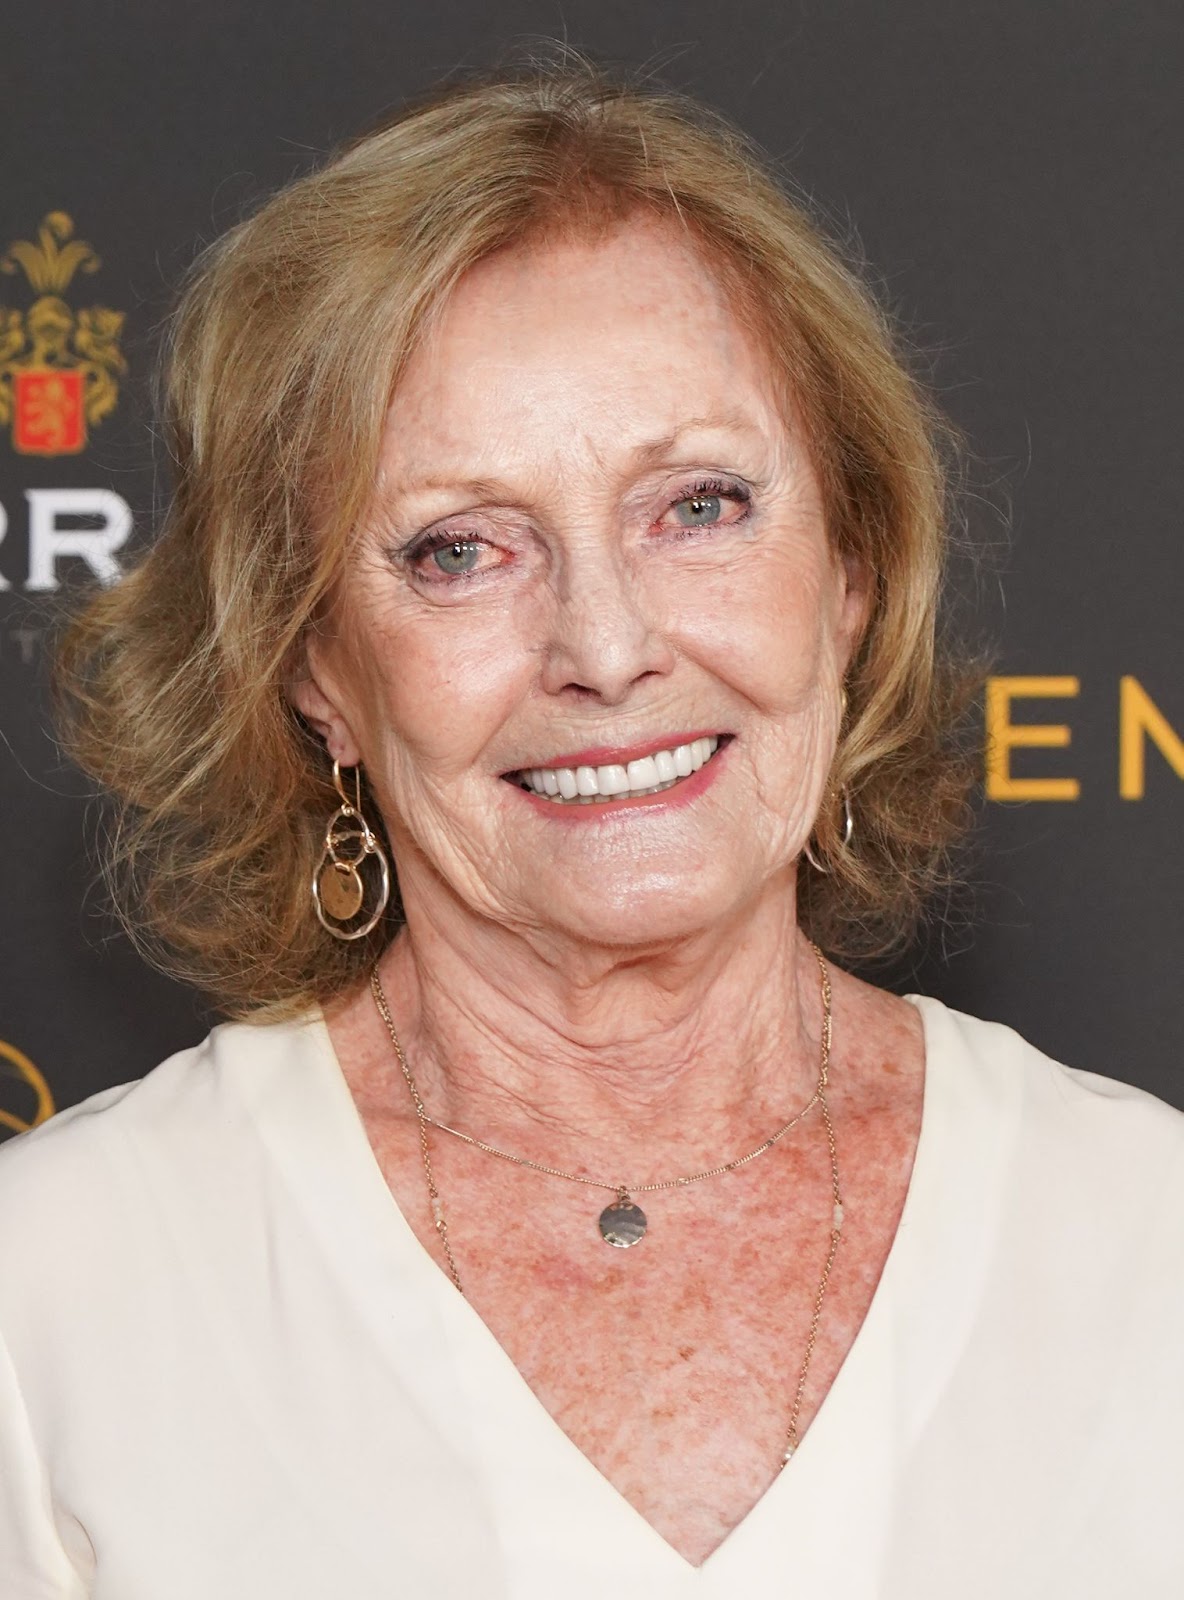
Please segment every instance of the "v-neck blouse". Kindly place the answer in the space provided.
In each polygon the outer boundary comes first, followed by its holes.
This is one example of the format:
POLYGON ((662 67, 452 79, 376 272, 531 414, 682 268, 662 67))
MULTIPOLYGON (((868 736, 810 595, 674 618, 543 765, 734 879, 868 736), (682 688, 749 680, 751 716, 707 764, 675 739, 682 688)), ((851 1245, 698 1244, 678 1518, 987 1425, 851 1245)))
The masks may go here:
POLYGON ((0 1150, 0 1594, 7 1600, 665 1600, 994 1600, 1184 1596, 1184 1116, 1130 1086, 1058 1066, 1007 1030, 917 998, 925 1027, 926 1087, 919 1145, 901 1222, 867 1316, 797 1455, 702 1567, 689 1566, 615 1490, 554 1423, 488 1330, 417 1240, 390 1195, 319 1015, 294 1025, 225 1025, 135 1083, 102 1092, 0 1150))

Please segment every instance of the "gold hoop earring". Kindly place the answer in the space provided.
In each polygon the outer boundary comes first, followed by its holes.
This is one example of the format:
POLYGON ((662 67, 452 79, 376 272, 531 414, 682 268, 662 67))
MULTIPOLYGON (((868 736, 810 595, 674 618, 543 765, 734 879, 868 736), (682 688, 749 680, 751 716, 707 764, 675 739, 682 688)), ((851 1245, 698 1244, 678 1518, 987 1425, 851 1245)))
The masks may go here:
MULTIPOLYGON (((854 821, 851 808, 848 788, 845 784, 840 791, 843 809, 843 823, 840 839, 841 846, 845 848, 849 845, 854 833, 854 821)), ((829 875, 830 869, 822 864, 816 855, 808 838, 802 849, 802 854, 813 869, 823 875, 829 875)))
POLYGON ((390 870, 386 855, 361 811, 360 769, 354 768, 354 796, 352 801, 344 788, 339 762, 333 761, 333 783, 341 802, 327 823, 322 854, 311 880, 311 893, 317 918, 326 931, 339 941, 354 941, 370 933, 383 915, 390 897, 390 870), (377 904, 371 914, 365 915, 366 883, 361 869, 368 859, 374 861, 378 878, 377 904), (349 926, 364 915, 366 919, 356 926, 349 926))

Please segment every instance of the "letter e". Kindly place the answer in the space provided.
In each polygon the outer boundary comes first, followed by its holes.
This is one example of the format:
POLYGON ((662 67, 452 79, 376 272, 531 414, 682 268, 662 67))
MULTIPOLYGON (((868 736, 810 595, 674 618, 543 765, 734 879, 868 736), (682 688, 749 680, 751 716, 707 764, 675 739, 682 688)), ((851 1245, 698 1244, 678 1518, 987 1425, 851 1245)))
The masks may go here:
POLYGON ((1073 801, 1079 797, 1080 784, 1073 778, 1019 778, 1011 776, 1010 751, 1017 747, 1064 748, 1070 745, 1071 733, 1067 725, 1014 724, 1011 719, 1012 701, 1018 698, 1073 698, 1079 693, 1079 679, 1067 676, 988 677, 986 688, 986 795, 993 800, 1073 801))

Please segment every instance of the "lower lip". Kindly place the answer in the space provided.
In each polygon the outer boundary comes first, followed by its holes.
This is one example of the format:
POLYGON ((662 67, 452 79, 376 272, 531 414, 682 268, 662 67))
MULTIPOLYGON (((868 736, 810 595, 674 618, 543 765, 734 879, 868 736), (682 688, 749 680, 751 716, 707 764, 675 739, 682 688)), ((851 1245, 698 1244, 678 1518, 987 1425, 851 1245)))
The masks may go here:
POLYGON ((719 768, 732 741, 720 745, 712 757, 696 771, 670 788, 655 794, 581 804, 574 802, 558 803, 517 784, 508 785, 517 795, 550 820, 572 823, 601 822, 642 810, 656 810, 673 809, 689 804, 703 794, 715 780, 719 768))

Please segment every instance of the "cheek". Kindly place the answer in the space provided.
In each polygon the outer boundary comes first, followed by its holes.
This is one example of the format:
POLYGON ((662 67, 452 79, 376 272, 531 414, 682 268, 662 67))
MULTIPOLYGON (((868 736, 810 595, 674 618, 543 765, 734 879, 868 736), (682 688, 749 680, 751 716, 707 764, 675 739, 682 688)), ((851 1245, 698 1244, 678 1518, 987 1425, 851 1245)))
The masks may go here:
POLYGON ((826 559, 803 561, 787 551, 769 551, 719 569, 688 574, 675 603, 683 648, 764 712, 774 715, 801 712, 815 699, 817 689, 831 678, 827 659, 835 655, 836 631, 833 624, 835 598, 826 559))
POLYGON ((458 608, 427 613, 381 631, 374 640, 373 687, 367 714, 369 743, 386 752, 385 765, 400 771, 404 783, 446 781, 472 768, 520 702, 533 665, 512 615, 458 608))

